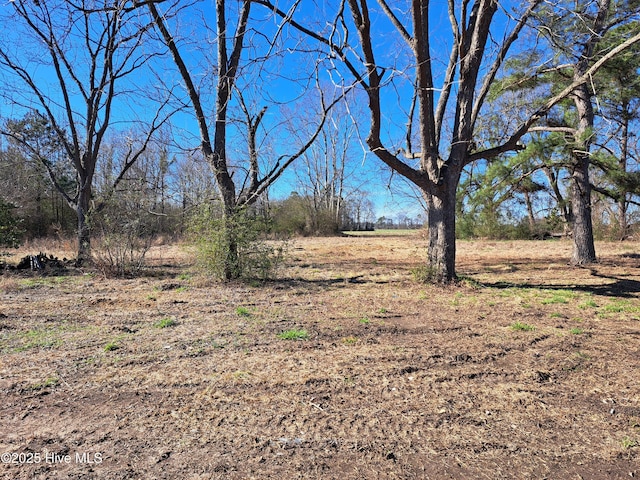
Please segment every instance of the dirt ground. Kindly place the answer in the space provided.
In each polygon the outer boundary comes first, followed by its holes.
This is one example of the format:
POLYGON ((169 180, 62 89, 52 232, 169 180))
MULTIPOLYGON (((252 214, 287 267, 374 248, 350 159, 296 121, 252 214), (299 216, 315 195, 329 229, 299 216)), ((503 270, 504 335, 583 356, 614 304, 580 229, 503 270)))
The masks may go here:
POLYGON ((459 285, 443 288, 416 283, 410 271, 424 260, 426 241, 418 234, 399 237, 353 237, 297 240, 290 245, 288 261, 276 280, 263 285, 213 284, 190 269, 189 254, 179 247, 155 246, 147 274, 136 279, 106 279, 90 272, 70 271, 66 276, 0 275, 0 455, 0 478, 9 479, 378 479, 624 479, 640 477, 640 243, 597 243, 600 262, 589 268, 569 267, 570 242, 458 242, 459 285))

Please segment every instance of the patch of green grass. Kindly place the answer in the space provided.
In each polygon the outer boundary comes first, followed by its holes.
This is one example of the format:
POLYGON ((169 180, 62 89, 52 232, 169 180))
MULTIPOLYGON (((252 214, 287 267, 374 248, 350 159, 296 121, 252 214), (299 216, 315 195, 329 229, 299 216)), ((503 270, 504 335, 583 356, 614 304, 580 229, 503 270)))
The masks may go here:
POLYGON ((453 306, 457 306, 460 304, 460 300, 462 299, 464 295, 460 292, 456 292, 454 296, 454 298, 451 302, 452 307, 453 306))
POLYGON ((183 273, 177 277, 177 279, 183 281, 188 281, 190 280, 192 276, 191 274, 183 273))
POLYGON ((342 339, 342 343, 346 344, 347 345, 352 345, 356 343, 357 343, 358 339, 356 338, 358 337, 350 336, 342 339))
POLYGON ((235 313, 239 316, 244 317, 249 317, 252 315, 250 311, 247 307, 240 306, 235 309, 235 313))
POLYGON ((62 344, 62 340, 60 337, 60 333, 65 329, 62 327, 55 327, 57 328, 34 329, 28 331, 20 334, 16 337, 22 343, 9 350, 12 350, 18 352, 29 350, 34 348, 49 349, 58 347, 62 344))
POLYGON ((156 328, 166 328, 171 327, 177 325, 176 321, 170 318, 164 318, 154 323, 153 326, 156 328))
POLYGON ((535 330, 536 327, 528 324, 517 321, 517 322, 511 324, 510 328, 515 331, 531 331, 535 330))
POLYGON ((309 336, 307 331, 303 329, 291 329, 281 333, 276 336, 279 338, 285 340, 308 340, 309 336))
POLYGON ((551 298, 547 298, 542 300, 541 302, 543 305, 556 304, 567 304, 569 301, 565 295, 561 294, 554 294, 551 298))
POLYGON ((563 315, 557 312, 554 312, 550 314, 550 317, 553 318, 562 318, 563 316, 563 315))
POLYGON ((42 390, 46 388, 54 387, 59 383, 59 379, 56 377, 48 377, 44 382, 37 384, 31 386, 30 389, 33 390, 42 390))
POLYGON ((114 351, 120 349, 120 347, 118 343, 114 341, 111 341, 105 345, 104 350, 105 352, 109 352, 114 351))
POLYGON ((617 300, 613 302, 604 306, 602 310, 605 313, 622 313, 633 309, 633 308, 629 301, 625 300, 617 300))
POLYGON ((621 441, 623 448, 628 449, 640 446, 640 442, 638 440, 630 438, 631 437, 624 437, 621 441))
POLYGON ((379 314, 386 314, 388 312, 386 308, 380 308, 378 311, 379 314))
POLYGON ((574 335, 579 335, 583 333, 584 333, 584 331, 583 329, 578 327, 573 327, 575 328, 570 329, 570 333, 574 335))
POLYGON ((359 321, 359 323, 364 324, 369 324, 371 322, 369 318, 366 316, 364 317, 362 317, 359 321))
POLYGON ((578 308, 583 309, 593 308, 597 308, 598 306, 596 302, 592 299, 589 299, 584 302, 578 305, 578 308))

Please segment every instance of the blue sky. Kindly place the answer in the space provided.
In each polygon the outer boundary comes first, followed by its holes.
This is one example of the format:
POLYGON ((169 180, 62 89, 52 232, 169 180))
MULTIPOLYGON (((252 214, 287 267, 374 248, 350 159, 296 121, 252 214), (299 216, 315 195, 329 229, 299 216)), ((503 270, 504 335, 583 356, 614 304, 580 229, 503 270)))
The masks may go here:
MULTIPOLYGON (((256 112, 264 105, 270 105, 263 123, 261 151, 265 159, 273 159, 293 151, 286 131, 292 127, 283 122, 283 112, 304 109, 313 99, 305 98, 304 90, 314 84, 309 75, 315 67, 313 56, 294 53, 294 48, 301 46, 299 38, 292 34, 282 46, 290 50, 268 47, 265 34, 273 34, 278 23, 257 5, 252 8, 256 18, 267 19, 260 26, 260 33, 251 32, 247 39, 246 55, 258 56, 268 51, 280 54, 267 62, 244 68, 238 82, 251 112, 256 112)), ((360 134, 351 148, 353 159, 362 178, 357 180, 375 204, 377 216, 393 216, 400 212, 415 216, 423 211, 414 191, 398 175, 394 175, 373 155, 363 147, 368 127, 368 111, 363 107, 358 115, 360 134)), ((372 1, 375 33, 380 63, 394 68, 395 84, 384 97, 383 105, 385 120, 383 134, 397 142, 403 139, 407 112, 410 102, 410 66, 404 66, 405 61, 410 64, 403 41, 372 1)), ((211 70, 211 61, 215 59, 215 43, 205 41, 210 33, 199 23, 204 17, 210 30, 214 28, 213 2, 207 1, 200 4, 204 14, 189 13, 190 17, 180 17, 182 39, 180 45, 194 76, 200 83, 205 101, 205 111, 213 112, 213 87, 215 80, 211 70)), ((446 12, 446 2, 432 2, 432 51, 436 65, 445 67, 449 49, 450 27, 446 12)), ((154 64, 157 80, 150 73, 125 84, 127 88, 140 87, 139 80, 146 86, 160 79, 175 88, 181 81, 169 57, 154 64)), ((141 95, 136 102, 131 97, 116 106, 118 121, 124 123, 113 126, 125 128, 124 122, 134 117, 147 118, 153 109, 141 95)), ((183 148, 196 147, 199 142, 197 128, 191 111, 188 109, 174 118, 175 131, 185 134, 181 141, 183 148)), ((231 161, 239 161, 246 157, 243 131, 229 126, 231 161)), ((279 180, 271 190, 271 198, 284 197, 297 188, 294 175, 289 173, 279 180)), ((330 4, 323 3, 303 1, 298 18, 306 21, 318 18, 315 8, 326 10, 330 4)), ((0 115, 6 117, 20 116, 24 106, 5 101, 0 106, 0 115)), ((15 36, 16 31, 5 30, 3 34, 5 45, 13 41, 18 49, 21 44, 15 36)), ((51 71, 41 64, 37 69, 41 81, 45 82, 51 79, 51 71)), ((325 86, 337 80, 337 76, 330 77, 323 73, 320 78, 325 86)), ((35 67, 38 55, 30 61, 30 66, 35 67)), ((345 82, 350 83, 353 79, 345 74, 345 82)), ((401 9, 397 7, 396 12, 402 18, 401 9)), ((313 46, 313 42, 303 41, 307 46, 313 46)), ((436 71, 436 81, 443 76, 436 71)), ((237 2, 229 2, 230 7, 236 6, 237 2)), ((367 103, 361 95, 359 102, 367 103)), ((229 18, 232 22, 235 15, 229 14, 229 18)))

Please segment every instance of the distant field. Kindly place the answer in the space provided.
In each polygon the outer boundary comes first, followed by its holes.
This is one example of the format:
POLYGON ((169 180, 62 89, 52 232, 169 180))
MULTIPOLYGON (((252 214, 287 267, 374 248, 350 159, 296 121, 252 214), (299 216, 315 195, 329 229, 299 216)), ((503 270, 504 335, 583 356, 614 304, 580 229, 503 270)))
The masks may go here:
MULTIPOLYGON (((260 285, 214 284, 191 269, 189 253, 179 246, 153 247, 147 275, 130 279, 106 279, 89 271, 71 270, 61 277, 6 273, 0 276, 0 388, 3 400, 0 434, 0 479, 246 479, 250 478, 359 479, 515 479, 638 479, 640 465, 640 243, 597 243, 600 262, 588 268, 569 267, 570 242, 475 241, 458 243, 459 284, 447 288, 416 283, 410 271, 426 258, 424 238, 416 231, 372 235, 297 239, 290 243, 288 261, 276 280, 260 285)), ((58 245, 54 254, 62 256, 68 246, 58 245)), ((10 261, 30 251, 23 248, 10 261)))

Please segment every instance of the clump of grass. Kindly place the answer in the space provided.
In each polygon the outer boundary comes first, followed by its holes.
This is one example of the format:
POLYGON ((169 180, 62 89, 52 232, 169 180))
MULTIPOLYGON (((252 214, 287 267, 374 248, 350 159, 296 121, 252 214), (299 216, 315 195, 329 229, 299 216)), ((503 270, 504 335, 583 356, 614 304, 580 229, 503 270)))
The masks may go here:
POLYGON ((356 343, 357 343, 358 339, 356 338, 358 337, 350 336, 342 339, 342 342, 347 345, 352 345, 356 343))
POLYGON ((42 390, 46 388, 53 387, 54 387, 59 383, 59 379, 56 377, 48 377, 44 382, 37 384, 31 386, 30 389, 33 390, 42 390))
POLYGON ((638 440, 630 438, 631 437, 624 437, 621 442, 623 448, 628 449, 640 446, 640 442, 638 440))
POLYGON ((624 301, 617 301, 615 302, 604 306, 603 311, 607 313, 620 313, 624 312, 626 307, 628 306, 628 302, 624 301))
POLYGON ((579 335, 585 332, 584 331, 584 330, 578 327, 575 327, 570 330, 570 333, 575 335, 579 335))
POLYGON ((23 344, 16 347, 15 350, 19 352, 35 348, 48 349, 56 348, 62 345, 62 340, 59 335, 63 331, 63 327, 55 327, 57 328, 45 329, 31 329, 18 337, 23 341, 23 344))
POLYGON ((411 271, 412 276, 417 283, 432 283, 436 278, 436 270, 433 268, 426 265, 422 265, 414 268, 411 271))
POLYGON ((289 329, 291 330, 284 331, 277 335, 279 339, 288 340, 308 340, 309 336, 307 331, 303 329, 289 329))
POLYGON ((238 306, 235 311, 238 316, 247 317, 251 316, 251 313, 248 308, 242 306, 238 306))
POLYGON ((564 295, 560 294, 556 294, 549 298, 545 299, 540 302, 544 305, 555 304, 564 304, 568 303, 568 299, 564 295))
POLYGON ((463 294, 460 292, 456 292, 454 296, 454 298, 451 302, 452 307, 453 306, 457 306, 460 304, 460 300, 463 298, 463 294))
POLYGON ((371 322, 369 318, 366 316, 364 317, 362 317, 359 321, 359 323, 364 324, 369 324, 371 322))
POLYGON ((597 308, 598 306, 596 302, 592 299, 588 299, 590 300, 587 300, 583 303, 579 305, 578 304, 578 308, 583 309, 593 308, 597 308))
POLYGON ((164 318, 154 323, 153 326, 156 328, 166 328, 171 327, 177 325, 176 321, 170 318, 164 318))
POLYGON ((534 326, 524 323, 517 321, 510 326, 511 329, 515 331, 531 331, 535 330, 535 326, 534 326))
POLYGON ((119 349, 120 347, 118 343, 114 341, 111 341, 105 345, 104 350, 105 352, 109 352, 114 351, 119 349))

